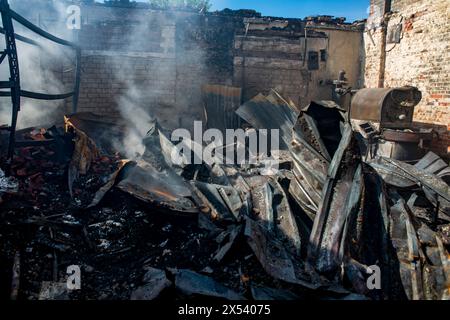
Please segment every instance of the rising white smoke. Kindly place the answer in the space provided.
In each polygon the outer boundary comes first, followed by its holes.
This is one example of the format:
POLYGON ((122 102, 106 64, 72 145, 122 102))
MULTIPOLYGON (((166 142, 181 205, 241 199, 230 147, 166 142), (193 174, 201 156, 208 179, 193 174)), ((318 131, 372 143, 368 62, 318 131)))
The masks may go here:
MULTIPOLYGON (((42 45, 38 47, 16 40, 18 55, 22 90, 51 94, 58 94, 71 92, 73 88, 70 82, 64 81, 64 77, 69 77, 74 74, 74 54, 72 50, 63 46, 54 43, 25 28, 18 23, 14 22, 15 33, 30 38, 42 45)), ((44 101, 25 98, 21 98, 21 109, 18 120, 18 129, 32 126, 49 125, 57 122, 61 123, 63 115, 67 112, 66 107, 67 103, 63 100, 51 101, 44 101)), ((12 9, 43 29, 64 39, 71 40, 71 31, 64 27, 64 22, 66 18, 66 10, 67 4, 62 1, 52 1, 54 20, 50 21, 42 20, 38 10, 34 10, 35 0, 31 6, 29 1, 17 0, 9 0, 12 9)), ((11 120, 11 99, 3 97, 0 101, 0 124, 9 124, 11 120)), ((5 81, 9 76, 9 68, 7 58, 0 67, 0 78, 5 81)), ((0 47, 4 48, 5 43, 2 37, 0 47)))
POLYGON ((116 143, 116 147, 129 158, 133 158, 144 153, 145 148, 143 140, 155 120, 165 129, 174 129, 178 127, 174 122, 178 124, 177 119, 185 117, 190 113, 187 97, 184 101, 175 101, 177 81, 177 71, 184 68, 183 62, 195 65, 201 70, 204 65, 204 50, 198 47, 188 51, 183 51, 183 57, 180 52, 176 52, 176 41, 183 42, 188 40, 183 38, 182 34, 175 35, 175 20, 179 14, 175 11, 167 11, 159 15, 155 14, 147 15, 147 19, 140 19, 128 33, 127 40, 119 51, 130 54, 145 51, 146 41, 152 41, 148 36, 156 29, 161 29, 162 40, 160 44, 163 57, 149 57, 131 58, 126 55, 113 60, 117 67, 112 69, 118 71, 113 75, 117 81, 123 83, 125 90, 117 99, 118 109, 127 126, 126 133, 123 141, 116 143), (184 106, 186 114, 177 114, 175 105, 184 106), (139 75, 145 73, 143 80, 139 75))
MULTIPOLYGON (((129 158, 135 158, 137 154, 142 154, 145 148, 142 141, 155 119, 164 127, 175 129, 173 123, 184 115, 170 112, 175 104, 186 106, 186 113, 192 113, 187 104, 188 98, 183 101, 176 101, 177 68, 183 69, 183 61, 200 69, 204 69, 204 53, 201 48, 192 48, 181 55, 180 51, 175 54, 176 49, 175 42, 185 40, 179 35, 175 41, 175 21, 179 13, 169 11, 159 14, 150 14, 144 10, 138 10, 146 18, 136 19, 132 17, 125 34, 122 39, 120 51, 115 48, 100 48, 110 52, 114 57, 109 57, 111 76, 115 83, 121 83, 121 89, 110 93, 117 96, 116 101, 120 114, 126 125, 125 138, 121 141, 113 141, 116 148, 129 158), (146 56, 149 37, 156 30, 161 30, 162 40, 160 44, 163 55, 167 53, 167 57, 154 57, 146 56), (144 65, 138 70, 135 66, 139 64, 144 65), (169 121, 171 125, 164 123, 169 121)), ((43 46, 38 48, 18 42, 18 47, 22 89, 53 94, 71 92, 73 83, 62 80, 74 75, 74 53, 68 48, 54 44, 21 27, 16 23, 16 32, 40 42, 43 46)), ((10 0, 11 7, 20 14, 45 30, 61 38, 72 40, 73 32, 66 27, 68 1, 52 0, 54 21, 44 21, 35 6, 41 2, 33 0, 10 0)), ((63 101, 52 102, 22 99, 22 109, 19 115, 19 128, 57 123, 61 123, 64 114, 71 111, 71 105, 63 101)), ((0 124, 6 124, 10 122, 11 103, 9 98, 0 98, 0 124)), ((5 62, 0 70, 0 77, 5 78, 10 73, 5 62)), ((81 82, 85 80, 82 69, 81 82)), ((82 59, 90 59, 85 55, 82 59)), ((123 17, 125 23, 128 17, 123 17)), ((45 17, 51 16, 46 12, 45 17)))

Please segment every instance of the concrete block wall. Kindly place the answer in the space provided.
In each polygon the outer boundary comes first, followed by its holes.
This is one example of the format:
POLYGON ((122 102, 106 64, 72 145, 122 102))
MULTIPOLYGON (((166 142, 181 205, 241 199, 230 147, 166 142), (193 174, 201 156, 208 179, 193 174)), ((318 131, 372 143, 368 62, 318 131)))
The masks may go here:
MULTIPOLYGON (((279 37, 249 36, 242 35, 235 38, 234 77, 234 84, 243 87, 243 96, 244 100, 250 99, 261 92, 266 93, 272 88, 277 89, 285 98, 289 98, 299 107, 304 106, 311 97, 318 99, 327 97, 330 94, 324 93, 326 89, 322 90, 315 90, 319 85, 319 78, 325 79, 325 63, 319 61, 319 70, 308 70, 308 66, 305 57, 305 39, 300 37, 292 39, 279 37)), ((320 38, 313 38, 308 40, 308 51, 313 50, 317 52, 326 48, 327 39, 324 37, 320 38)))
POLYGON ((362 34, 358 29, 331 27, 316 25, 307 25, 307 36, 305 41, 304 32, 296 33, 287 37, 277 36, 273 30, 271 35, 239 35, 235 36, 234 77, 235 84, 244 88, 244 99, 249 99, 258 93, 266 91, 272 88, 277 88, 282 95, 290 99, 300 108, 304 107, 312 100, 332 99, 333 87, 329 81, 337 79, 339 72, 345 70, 349 85, 353 88, 360 88, 362 83, 361 74, 361 58, 362 34), (317 70, 309 70, 308 65, 308 55, 310 51, 318 53, 319 59, 317 70))
POLYGON ((181 127, 192 128, 194 120, 202 120, 203 114, 201 86, 207 83, 232 85, 233 73, 232 47, 235 28, 241 27, 242 21, 233 17, 207 16, 181 12, 169 12, 121 8, 112 8, 96 6, 82 7, 82 12, 88 12, 88 16, 84 18, 82 28, 79 32, 78 40, 82 47, 82 81, 80 95, 79 111, 86 111, 118 117, 123 117, 124 104, 133 103, 153 116, 157 117, 162 126, 169 129, 181 127))
POLYGON ((159 118, 161 123, 169 129, 179 127, 191 128, 194 120, 201 120, 203 116, 201 88, 203 84, 218 84, 243 87, 243 100, 249 99, 261 92, 268 92, 272 87, 302 108, 313 99, 331 99, 333 87, 328 82, 337 78, 340 69, 346 69, 355 88, 360 78, 359 51, 362 33, 348 30, 309 30, 306 42, 304 35, 304 23, 300 19, 291 24, 295 27, 281 28, 291 25, 288 21, 269 20, 268 26, 257 19, 246 36, 246 18, 239 16, 203 15, 132 9, 89 6, 88 16, 84 18, 82 28, 79 33, 79 42, 83 45, 82 82, 80 97, 80 110, 117 116, 130 87, 144 93, 139 95, 138 103, 151 114, 159 118), (308 71, 308 63, 305 59, 305 52, 314 51, 319 55, 319 69, 308 71), (326 58, 323 62, 320 57, 321 50, 326 50, 326 58), (272 24, 279 29, 271 29, 272 24))
POLYGON ((176 21, 176 84, 174 91, 176 98, 176 104, 179 111, 179 121, 180 127, 191 129, 195 120, 203 120, 204 112, 201 89, 204 84, 233 85, 233 52, 232 48, 235 30, 242 28, 242 20, 234 17, 190 15, 178 15, 176 21))
MULTIPOLYGON (((357 87, 360 76, 359 62, 361 33, 340 22, 334 27, 310 26, 305 40, 305 19, 262 18, 257 14, 246 13, 208 14, 203 15, 186 12, 158 11, 145 9, 81 5, 82 20, 81 29, 72 32, 66 30, 64 38, 78 42, 82 46, 81 72, 81 83, 78 112, 87 111, 111 117, 124 117, 129 110, 128 105, 137 106, 145 112, 158 118, 161 124, 168 129, 182 127, 191 128, 194 120, 203 120, 203 105, 201 89, 204 84, 217 84, 241 87, 246 101, 261 92, 266 92, 274 88, 302 108, 312 99, 331 99, 333 86, 328 83, 338 76, 339 70, 344 69, 353 87, 357 87), (319 54, 318 70, 309 70, 306 58, 310 50, 319 54), (326 50, 326 59, 320 59, 321 50, 326 50)), ((48 9, 52 5, 51 1, 26 0, 30 3, 21 13, 31 20, 41 22, 43 26, 49 26, 49 20, 60 25, 59 29, 65 29, 64 17, 48 9), (26 8, 33 7, 32 12, 26 8)), ((73 74, 65 74, 63 82, 68 88, 73 86, 73 74)), ((65 109, 67 113, 71 112, 71 101, 65 101, 65 109)))
POLYGON ((116 117, 128 118, 127 113, 138 108, 159 119, 163 126, 178 127, 178 120, 174 116, 176 76, 175 35, 175 21, 167 14, 158 12, 151 13, 140 10, 133 10, 122 8, 109 8, 90 6, 88 11, 86 7, 82 7, 82 12, 88 12, 84 19, 82 27, 78 35, 78 41, 82 47, 82 69, 79 108, 80 113, 86 111, 116 117))

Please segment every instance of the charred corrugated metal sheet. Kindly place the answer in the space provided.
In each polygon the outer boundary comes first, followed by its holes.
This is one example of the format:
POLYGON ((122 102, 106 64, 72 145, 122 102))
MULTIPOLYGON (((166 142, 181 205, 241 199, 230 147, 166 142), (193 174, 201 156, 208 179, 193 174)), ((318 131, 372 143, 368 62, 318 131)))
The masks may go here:
POLYGON ((289 148, 292 138, 292 129, 297 119, 298 113, 294 105, 288 102, 284 99, 274 90, 268 95, 259 94, 251 100, 243 104, 236 112, 239 116, 256 129, 270 130, 271 129, 279 129, 282 141, 280 141, 280 147, 285 150, 289 148))
POLYGON ((239 128, 241 124, 241 119, 234 113, 241 106, 241 88, 218 85, 203 85, 202 90, 205 116, 207 128, 219 129, 224 135, 227 129, 235 129, 239 128))
MULTIPOLYGON (((171 158, 177 147, 163 134, 164 130, 156 121, 149 124, 148 133, 143 140, 146 152, 132 161, 122 159, 107 176, 102 178, 103 184, 82 210, 89 210, 99 216, 112 214, 103 204, 112 200, 130 199, 134 218, 149 215, 134 209, 137 205, 159 215, 139 222, 137 227, 147 230, 159 219, 170 219, 171 223, 153 232, 165 235, 157 244, 145 244, 145 251, 157 248, 163 252, 156 258, 164 260, 175 250, 177 255, 187 254, 196 266, 195 270, 149 269, 143 284, 131 295, 136 298, 144 296, 151 298, 170 292, 169 286, 176 288, 178 294, 186 296, 206 296, 224 299, 263 298, 290 298, 307 296, 329 299, 442 299, 448 297, 449 270, 448 248, 450 244, 449 192, 447 163, 431 152, 414 165, 386 157, 365 158, 345 111, 335 104, 327 101, 314 102, 300 112, 273 91, 269 96, 259 95, 236 111, 255 129, 279 129, 284 143, 277 170, 268 171, 259 164, 188 163, 186 158, 176 165, 171 158), (218 282, 229 276, 233 279, 235 273, 222 274, 227 267, 238 269, 237 282, 229 287, 218 282), (175 221, 182 221, 178 234, 186 234, 185 242, 173 244, 175 236, 171 228, 175 221), (368 282, 378 269, 382 277, 369 286, 368 282), (197 231, 184 219, 191 219, 197 231)), ((91 250, 100 250, 97 256, 121 254, 133 248, 120 246, 129 235, 122 226, 126 219, 118 221, 109 220, 84 226, 80 223, 70 226, 82 233, 91 250)), ((95 158, 104 148, 85 148, 97 145, 98 131, 81 128, 92 119, 74 116, 66 123, 89 143, 80 145, 80 151, 73 156, 76 161, 84 154, 86 163, 99 164, 95 158)), ((50 218, 34 217, 21 223, 62 228, 50 218)), ((60 252, 66 252, 68 247, 41 235, 38 242, 60 252)), ((80 185, 75 184, 74 194, 79 192, 80 185)))

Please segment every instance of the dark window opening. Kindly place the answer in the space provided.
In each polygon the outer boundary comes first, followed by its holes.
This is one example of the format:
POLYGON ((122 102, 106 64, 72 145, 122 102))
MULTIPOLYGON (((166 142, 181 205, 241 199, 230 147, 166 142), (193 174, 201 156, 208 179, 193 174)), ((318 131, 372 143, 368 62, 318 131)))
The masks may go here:
POLYGON ((323 49, 324 50, 320 50, 320 60, 323 62, 327 61, 327 51, 323 49))
POLYGON ((308 69, 311 70, 318 70, 319 68, 319 57, 318 52, 314 51, 309 51, 308 54, 308 69))

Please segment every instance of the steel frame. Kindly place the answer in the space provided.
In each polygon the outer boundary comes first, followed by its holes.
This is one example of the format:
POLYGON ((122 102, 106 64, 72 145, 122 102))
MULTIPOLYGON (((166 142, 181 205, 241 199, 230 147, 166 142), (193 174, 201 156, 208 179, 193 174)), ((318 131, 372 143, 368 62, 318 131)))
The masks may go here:
MULTIPOLYGON (((11 9, 7 0, 0 0, 0 11, 3 25, 0 29, 0 33, 5 35, 6 50, 0 52, 0 65, 8 56, 10 76, 9 81, 0 81, 0 89, 9 89, 9 91, 0 91, 0 97, 5 97, 10 96, 12 105, 12 115, 11 126, 2 129, 10 131, 10 133, 7 157, 7 164, 9 169, 12 162, 16 143, 16 129, 18 116, 21 104, 21 97, 42 100, 59 100, 73 97, 73 103, 72 110, 74 114, 77 110, 80 82, 80 75, 81 67, 80 63, 81 57, 81 49, 77 44, 57 37, 41 29, 11 9), (49 40, 64 46, 70 47, 76 51, 76 72, 74 88, 72 92, 60 94, 47 94, 23 90, 21 89, 18 56, 16 44, 16 40, 18 40, 31 45, 40 46, 38 42, 29 38, 14 33, 13 20, 19 23, 28 29, 49 40)), ((43 141, 44 145, 48 142, 43 141)))

